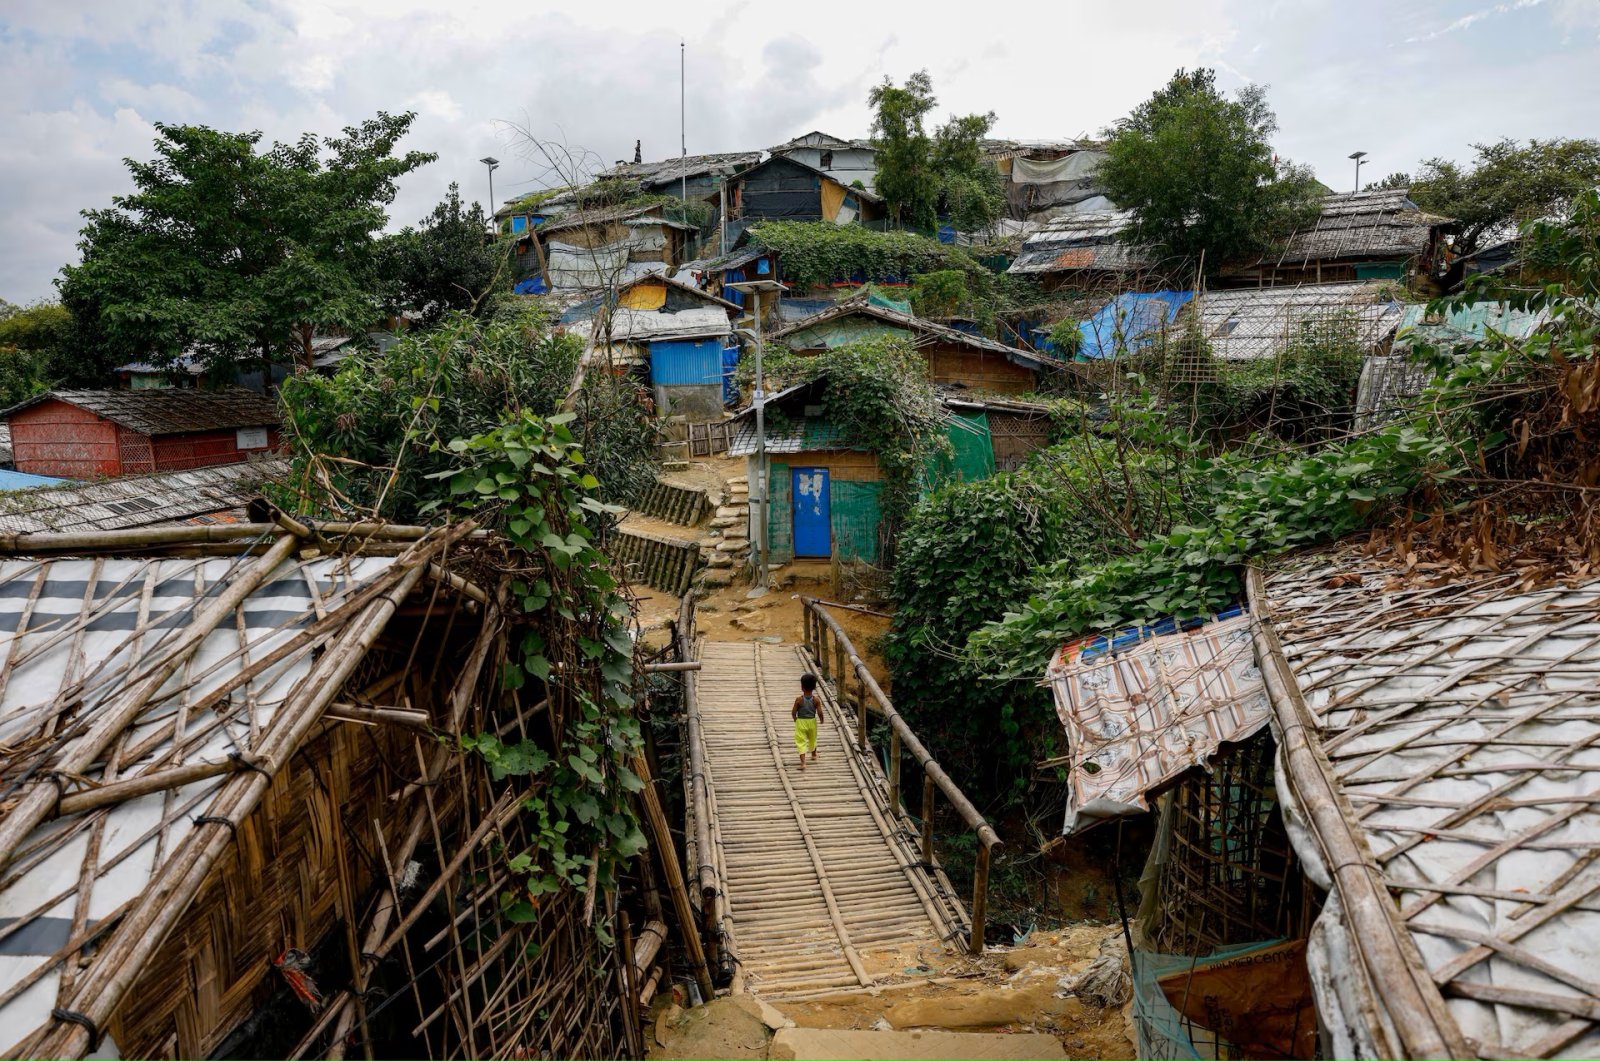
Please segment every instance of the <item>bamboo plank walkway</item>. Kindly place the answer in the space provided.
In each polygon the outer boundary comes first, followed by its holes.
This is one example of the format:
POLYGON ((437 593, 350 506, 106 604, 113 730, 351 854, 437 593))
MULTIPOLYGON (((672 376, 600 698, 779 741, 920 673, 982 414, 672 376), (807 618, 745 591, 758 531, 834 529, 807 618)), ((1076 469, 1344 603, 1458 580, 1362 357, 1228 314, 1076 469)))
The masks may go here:
POLYGON ((887 786, 875 759, 855 750, 853 720, 844 717, 825 682, 818 759, 801 771, 792 738, 791 708, 803 673, 815 668, 800 646, 734 642, 703 642, 696 685, 706 752, 713 854, 724 889, 724 935, 748 990, 772 997, 868 986, 887 956, 872 952, 895 950, 895 973, 905 944, 940 945, 965 931, 966 915, 941 872, 921 864, 915 840, 902 816, 887 813, 887 786))

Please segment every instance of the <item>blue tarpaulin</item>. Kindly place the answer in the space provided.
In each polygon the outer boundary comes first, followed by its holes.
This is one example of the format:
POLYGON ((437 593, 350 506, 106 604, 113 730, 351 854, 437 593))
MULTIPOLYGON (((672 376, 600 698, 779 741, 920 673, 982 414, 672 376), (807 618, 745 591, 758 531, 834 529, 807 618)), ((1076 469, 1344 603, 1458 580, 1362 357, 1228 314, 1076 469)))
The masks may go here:
POLYGON ((542 276, 534 276, 518 282, 513 289, 514 293, 522 295, 529 295, 544 294, 549 290, 542 276))
POLYGON ((1152 292, 1127 292, 1119 295, 1081 324, 1082 341, 1076 356, 1078 360, 1100 360, 1135 351, 1147 344, 1158 332, 1175 318, 1178 312, 1194 296, 1192 291, 1161 290, 1152 292))
POLYGON ((740 349, 736 346, 723 347, 722 354, 722 361, 723 371, 722 380, 724 404, 731 407, 736 406, 739 402, 739 389, 735 380, 735 373, 739 359, 740 349))
POLYGON ((70 480, 8 470, 0 470, 0 491, 23 490, 58 485, 70 482, 70 480))

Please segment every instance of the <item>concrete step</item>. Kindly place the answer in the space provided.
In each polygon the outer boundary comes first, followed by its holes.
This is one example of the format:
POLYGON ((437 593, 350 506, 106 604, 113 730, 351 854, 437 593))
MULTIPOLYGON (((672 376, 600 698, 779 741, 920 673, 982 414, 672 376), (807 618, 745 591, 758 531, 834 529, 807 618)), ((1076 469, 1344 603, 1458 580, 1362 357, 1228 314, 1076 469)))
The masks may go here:
POLYGON ((768 1057, 776 1061, 874 1061, 881 1059, 1004 1059, 1008 1061, 1053 1061, 1067 1056, 1061 1042, 1052 1035, 1041 1033, 998 1034, 939 1031, 887 1031, 793 1028, 786 1028, 777 1032, 770 1044, 768 1057))

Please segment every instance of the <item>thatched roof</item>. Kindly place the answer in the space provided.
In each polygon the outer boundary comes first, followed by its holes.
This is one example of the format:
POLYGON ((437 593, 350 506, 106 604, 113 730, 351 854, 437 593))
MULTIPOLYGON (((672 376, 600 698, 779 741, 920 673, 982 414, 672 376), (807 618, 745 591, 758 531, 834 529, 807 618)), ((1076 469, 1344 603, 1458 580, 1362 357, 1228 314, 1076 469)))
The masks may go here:
POLYGON ((1425 212, 1411 202, 1405 189, 1327 195, 1317 220, 1294 233, 1278 253, 1264 255, 1262 261, 1282 264, 1332 260, 1409 258, 1422 254, 1439 228, 1453 223, 1451 219, 1425 212))
POLYGON ((1313 880, 1331 892, 1310 939, 1309 961, 1321 1024, 1332 1032, 1332 1056, 1600 1056, 1600 867, 1600 615, 1600 578, 1531 587, 1520 570, 1441 579, 1350 544, 1288 559, 1250 580, 1251 610, 1270 622, 1257 641, 1284 744, 1278 786, 1295 847, 1313 880))
POLYGON ((265 458, 195 469, 120 477, 101 481, 14 492, 0 498, 0 532, 24 533, 126 529, 187 520, 242 508, 259 495, 262 484, 288 475, 288 462, 281 458, 265 458))

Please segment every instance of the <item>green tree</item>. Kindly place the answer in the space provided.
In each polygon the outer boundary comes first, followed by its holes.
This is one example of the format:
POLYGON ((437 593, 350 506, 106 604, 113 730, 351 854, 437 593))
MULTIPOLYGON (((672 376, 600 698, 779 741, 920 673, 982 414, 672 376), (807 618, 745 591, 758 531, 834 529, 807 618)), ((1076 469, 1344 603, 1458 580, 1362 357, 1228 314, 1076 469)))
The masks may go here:
POLYGON ((1171 255, 1194 258, 1205 252, 1207 268, 1257 252, 1317 214, 1319 189, 1307 168, 1276 164, 1269 139, 1277 125, 1261 86, 1247 86, 1231 100, 1216 88, 1214 71, 1201 68, 1191 72, 1179 69, 1168 84, 1107 132, 1106 156, 1096 175, 1107 196, 1133 214, 1128 239, 1160 247, 1171 255))
POLYGON ((0 408, 9 406, 47 389, 60 379, 64 353, 68 350, 72 335, 72 318, 60 303, 36 303, 24 308, 0 300, 0 408))
POLYGON ((481 314, 490 310, 510 285, 509 242, 494 241, 490 234, 491 221, 477 201, 468 208, 463 205, 457 184, 452 183, 446 196, 416 228, 408 227, 382 240, 382 273, 403 305, 418 312, 423 325, 432 325, 449 312, 460 310, 481 314))
POLYGON ((1440 157, 1424 161, 1410 187, 1410 196, 1421 208, 1460 220, 1463 227, 1454 244, 1460 253, 1469 253, 1514 233, 1518 223, 1557 213, 1577 195, 1600 184, 1600 139, 1530 140, 1525 147, 1510 138, 1495 143, 1473 145, 1477 156, 1468 167, 1440 157))
POLYGON ((932 140, 926 132, 924 121, 937 102, 932 93, 932 79, 925 70, 910 75, 903 86, 895 86, 889 78, 869 91, 868 101, 874 112, 873 134, 876 151, 875 191, 885 198, 891 216, 899 223, 932 228, 936 219, 937 180, 934 169, 932 140))
POLYGON ((313 335, 324 330, 362 331, 380 317, 384 301, 377 242, 399 177, 434 159, 432 153, 395 151, 415 116, 381 114, 334 137, 305 136, 258 153, 259 133, 228 133, 201 126, 158 125, 157 158, 150 162, 126 161, 137 191, 114 199, 112 208, 86 211, 79 244, 83 263, 67 267, 59 284, 64 302, 114 358, 168 362, 193 349, 218 366, 245 360, 311 362, 313 335))
POLYGON ((874 189, 886 199, 890 213, 897 222, 931 230, 942 216, 963 231, 988 227, 1003 214, 1005 202, 999 175, 983 156, 981 144, 997 120, 994 113, 953 116, 930 136, 924 121, 938 101, 933 96, 931 79, 925 70, 911 75, 902 86, 895 86, 888 78, 870 90, 868 100, 874 111, 873 130, 877 169, 874 189))

